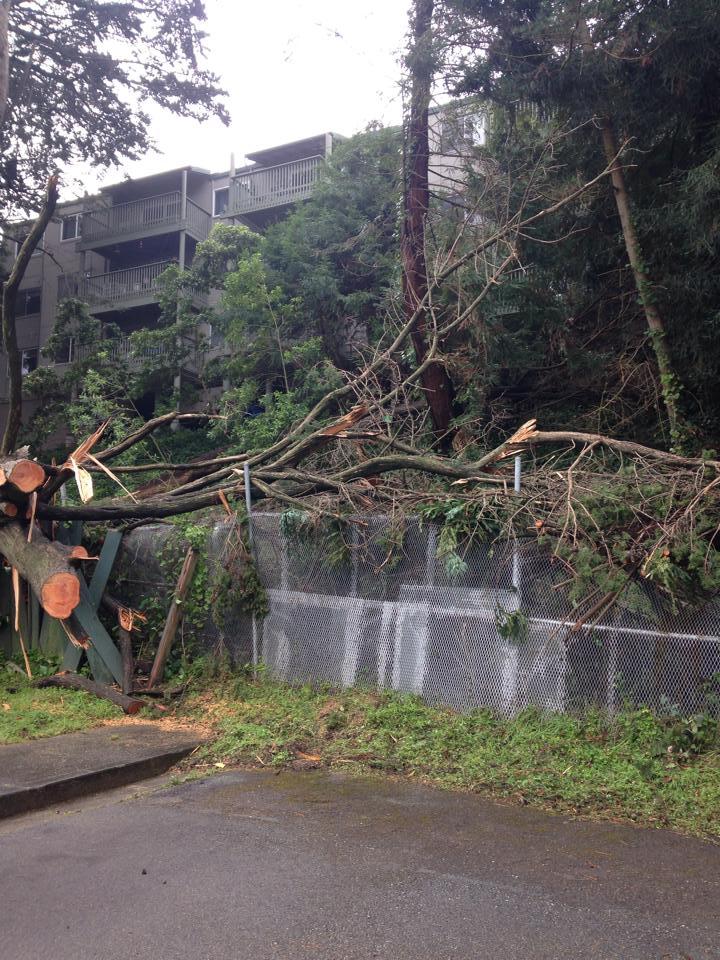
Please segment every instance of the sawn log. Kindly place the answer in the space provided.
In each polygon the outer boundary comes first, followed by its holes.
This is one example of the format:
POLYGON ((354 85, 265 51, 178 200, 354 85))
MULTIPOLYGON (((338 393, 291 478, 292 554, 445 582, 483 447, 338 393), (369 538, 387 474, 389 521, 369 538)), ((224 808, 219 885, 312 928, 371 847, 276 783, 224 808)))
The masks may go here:
POLYGON ((13 520, 0 526, 0 552, 6 559, 32 587, 46 613, 61 620, 67 619, 80 602, 80 583, 77 575, 71 568, 68 561, 40 531, 36 526, 31 543, 27 542, 27 527, 13 520))

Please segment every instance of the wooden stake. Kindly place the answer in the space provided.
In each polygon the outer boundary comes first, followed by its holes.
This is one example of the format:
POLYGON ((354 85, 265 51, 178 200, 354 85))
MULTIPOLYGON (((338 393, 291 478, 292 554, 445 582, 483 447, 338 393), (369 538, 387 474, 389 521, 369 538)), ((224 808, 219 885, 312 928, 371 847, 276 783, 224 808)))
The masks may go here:
POLYGON ((15 619, 14 624, 19 640, 26 670, 28 678, 32 680, 32 672, 21 629, 20 606, 21 599, 20 580, 18 569, 12 566, 12 582, 15 606, 15 619))
POLYGON ((157 652, 148 683, 148 687, 154 687, 162 678, 165 665, 179 625, 182 619, 184 612, 183 604, 189 590, 198 560, 198 551, 194 548, 189 546, 185 558, 157 652))
POLYGON ((128 694, 132 692, 133 687, 134 665, 132 650, 132 646, 131 633, 120 624, 118 632, 120 650, 122 659, 123 672, 122 683, 122 690, 124 694, 128 694))

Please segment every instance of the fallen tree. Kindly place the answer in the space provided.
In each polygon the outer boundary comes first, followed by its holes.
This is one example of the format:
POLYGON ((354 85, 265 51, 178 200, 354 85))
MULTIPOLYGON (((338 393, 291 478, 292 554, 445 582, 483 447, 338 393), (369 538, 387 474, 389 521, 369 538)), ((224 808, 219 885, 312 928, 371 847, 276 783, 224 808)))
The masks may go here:
MULTIPOLYGON (((53 521, 134 522, 162 519, 246 499, 245 468, 249 471, 252 497, 314 514, 337 517, 366 509, 414 509, 436 503, 440 520, 446 504, 448 515, 479 519, 499 537, 542 537, 574 577, 573 552, 588 548, 618 575, 654 577, 671 592, 673 587, 667 568, 676 550, 678 571, 691 573, 705 590, 717 575, 715 556, 720 519, 717 502, 720 466, 716 459, 691 458, 611 437, 572 431, 542 432, 531 420, 492 449, 473 459, 423 448, 424 375, 430 365, 443 362, 441 345, 467 322, 516 261, 514 238, 592 189, 611 170, 612 162, 598 176, 527 216, 521 208, 500 227, 438 265, 414 311, 393 327, 362 369, 325 394, 301 420, 265 449, 230 453, 188 463, 154 462, 114 465, 114 461, 158 430, 177 422, 198 422, 208 415, 171 413, 151 420, 122 441, 95 452, 102 426, 59 467, 44 466, 21 456, 0 464, 6 475, 0 498, 18 509, 0 516, 0 551, 34 588, 47 612, 67 616, 75 600, 73 558, 52 548, 36 527, 51 535, 53 521), (162 477, 130 494, 79 504, 56 502, 59 489, 74 479, 85 487, 87 473, 156 472, 162 477), (436 292, 451 276, 482 258, 487 280, 473 301, 453 312, 437 311, 436 292), (410 371, 401 359, 419 322, 427 334, 427 351, 410 371), (627 502, 615 520, 599 523, 594 513, 600 500, 614 505, 620 491, 627 502), (527 459, 521 494, 514 492, 512 458, 521 453, 527 459)), ((613 581, 602 595, 611 598, 620 588, 613 581)))

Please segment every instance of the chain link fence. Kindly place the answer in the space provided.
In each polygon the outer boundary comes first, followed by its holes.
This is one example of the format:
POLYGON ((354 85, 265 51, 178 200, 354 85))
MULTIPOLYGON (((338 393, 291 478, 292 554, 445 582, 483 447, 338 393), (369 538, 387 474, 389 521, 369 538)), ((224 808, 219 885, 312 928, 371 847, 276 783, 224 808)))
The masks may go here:
POLYGON ((270 611, 262 626, 258 652, 271 674, 284 680, 381 687, 416 693, 430 702, 446 704, 460 710, 485 707, 510 714, 531 706, 550 711, 578 710, 593 705, 613 712, 626 705, 645 705, 662 712, 720 712, 720 603, 714 602, 700 610, 671 613, 649 586, 634 610, 616 606, 601 621, 577 630, 564 567, 534 545, 469 546, 451 569, 438 556, 438 529, 413 520, 379 516, 355 517, 341 535, 289 530, 281 514, 257 513, 253 517, 257 565, 270 599, 270 611))
MULTIPOLYGON (((510 715, 528 707, 559 712, 598 707, 612 713, 628 705, 645 705, 659 712, 689 714, 702 711, 720 717, 720 601, 714 601, 700 609, 672 612, 648 584, 631 608, 618 604, 598 621, 578 629, 565 567, 534 544, 468 545, 451 564, 438 557, 438 528, 407 517, 369 515, 354 517, 337 529, 315 528, 289 513, 252 512, 254 547, 259 576, 269 596, 269 613, 262 623, 232 610, 221 627, 209 622, 200 639, 207 648, 224 643, 235 662, 262 662, 273 677, 287 681, 384 688, 414 693, 431 702, 463 710, 485 707, 510 715)), ((152 550, 157 548, 157 528, 142 528, 132 534, 125 549, 140 580, 150 576, 152 550)), ((209 564, 219 563, 231 528, 227 522, 216 525, 208 540, 209 564)))

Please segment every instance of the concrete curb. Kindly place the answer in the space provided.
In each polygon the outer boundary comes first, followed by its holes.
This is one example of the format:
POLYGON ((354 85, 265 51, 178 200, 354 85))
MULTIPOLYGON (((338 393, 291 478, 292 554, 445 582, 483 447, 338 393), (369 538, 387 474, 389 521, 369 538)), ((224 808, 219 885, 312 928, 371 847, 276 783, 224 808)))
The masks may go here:
MULTIPOLYGON (((0 747, 0 820, 140 781, 163 773, 194 750, 202 741, 174 734, 165 745, 142 744, 142 736, 134 735, 135 744, 111 744, 114 749, 104 750, 108 736, 102 732, 116 728, 102 728, 81 734, 68 734, 42 741, 0 747), (65 769, 58 770, 52 747, 56 746, 65 769), (101 736, 99 744, 87 743, 94 733, 101 736), (3 762, 8 756, 12 764, 9 776, 3 762), (93 746, 99 747, 100 757, 93 758, 93 746), (24 765, 29 772, 23 777, 24 765)), ((159 739, 151 735, 150 741, 159 739)))

